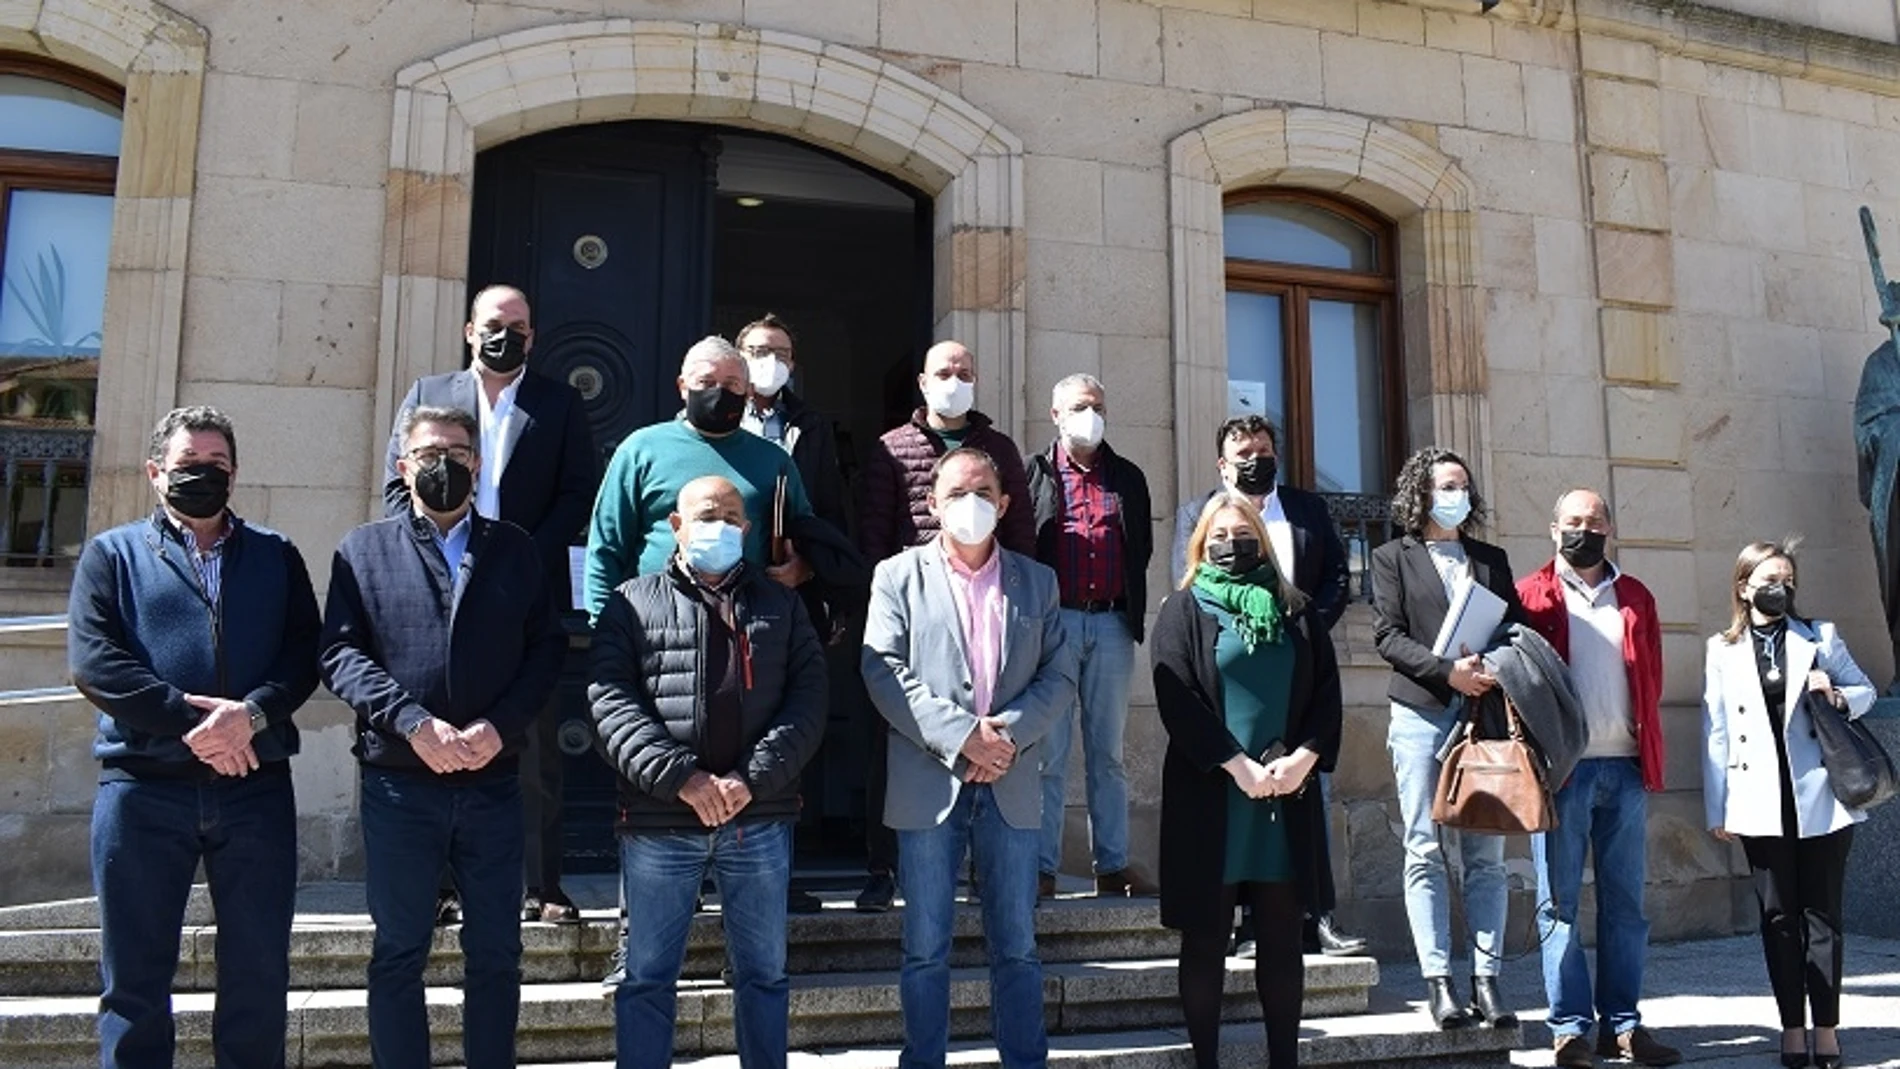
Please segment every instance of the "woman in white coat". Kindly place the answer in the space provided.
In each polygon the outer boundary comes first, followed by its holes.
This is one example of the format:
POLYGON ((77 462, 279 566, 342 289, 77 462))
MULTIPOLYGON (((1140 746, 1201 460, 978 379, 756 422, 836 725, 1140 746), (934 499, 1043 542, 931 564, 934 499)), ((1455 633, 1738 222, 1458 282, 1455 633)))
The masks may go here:
POLYGON ((1842 957, 1840 918, 1844 872, 1854 827, 1865 815, 1840 804, 1833 794, 1802 693, 1811 689, 1853 718, 1872 706, 1876 693, 1829 622, 1800 618, 1792 610, 1797 571, 1792 546, 1758 541, 1742 549, 1734 571, 1731 626, 1708 640, 1705 660, 1704 721, 1704 793, 1708 826, 1718 839, 1740 841, 1752 872, 1760 910, 1763 949, 1782 1024, 1782 1065, 1830 1068, 1842 1064, 1837 1035, 1842 957), (1806 1032, 1811 1007, 1813 1033, 1806 1032))

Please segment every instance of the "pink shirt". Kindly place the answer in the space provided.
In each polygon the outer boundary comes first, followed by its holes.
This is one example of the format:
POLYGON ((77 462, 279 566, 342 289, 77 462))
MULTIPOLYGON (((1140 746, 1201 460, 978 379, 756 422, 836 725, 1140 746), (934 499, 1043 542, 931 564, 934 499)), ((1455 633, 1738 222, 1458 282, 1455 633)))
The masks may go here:
POLYGON ((996 678, 999 671, 1005 614, 1001 578, 1001 549, 993 544, 989 559, 978 569, 969 569, 947 545, 940 545, 947 565, 947 571, 970 661, 973 710, 977 716, 991 716, 996 678))

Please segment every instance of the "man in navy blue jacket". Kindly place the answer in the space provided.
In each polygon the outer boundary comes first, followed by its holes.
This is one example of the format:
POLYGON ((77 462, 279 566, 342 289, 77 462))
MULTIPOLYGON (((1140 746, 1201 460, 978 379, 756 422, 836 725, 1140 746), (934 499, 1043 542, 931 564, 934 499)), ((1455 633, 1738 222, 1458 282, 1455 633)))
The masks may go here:
POLYGON ((297 875, 296 816, 289 762, 300 741, 291 717, 315 689, 319 617, 305 562, 285 536, 240 520, 226 507, 237 468, 231 421, 212 408, 177 408, 159 421, 145 468, 161 502, 152 517, 105 531, 87 544, 77 568, 69 608, 69 665, 74 683, 99 713, 94 753, 102 765, 91 832, 93 877, 101 914, 100 1064, 106 1069, 172 1066, 175 1034, 170 1002, 187 894, 202 860, 217 913, 217 985, 213 1045, 217 1066, 281 1068, 285 1063, 289 939, 297 875))
POLYGON ((486 519, 472 508, 473 484, 481 462, 479 424, 465 409, 415 407, 404 419, 399 470, 413 497, 411 513, 363 525, 346 535, 335 554, 323 633, 322 672, 325 684, 355 710, 369 909, 376 930, 368 972, 368 1013, 372 1062, 380 1069, 404 1069, 431 1064, 423 976, 432 940, 437 879, 446 863, 463 898, 464 1062, 471 1069, 513 1069, 520 982, 523 817, 516 757, 556 681, 567 642, 556 620, 541 560, 531 536, 511 523, 486 519))

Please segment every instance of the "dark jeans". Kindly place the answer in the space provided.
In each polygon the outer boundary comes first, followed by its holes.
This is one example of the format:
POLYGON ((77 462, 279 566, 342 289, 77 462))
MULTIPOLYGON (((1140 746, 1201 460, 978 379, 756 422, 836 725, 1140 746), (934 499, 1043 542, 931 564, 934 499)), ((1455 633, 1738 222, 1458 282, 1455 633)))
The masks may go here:
POLYGON ((463 917, 459 940, 464 956, 463 1043, 467 1069, 513 1069, 520 986, 522 870, 522 820, 519 781, 513 776, 477 785, 448 785, 426 772, 393 772, 366 766, 362 769, 361 817, 366 851, 366 893, 375 933, 368 973, 368 1017, 372 1062, 379 1069, 406 1069, 430 1065, 430 1044, 423 978, 433 938, 437 881, 446 863, 461 894, 463 917))
POLYGON ((170 1003, 186 902, 197 864, 204 863, 216 914, 217 989, 212 1031, 217 1069, 281 1069, 285 1064, 289 936, 294 909, 297 869, 295 797, 287 763, 276 763, 242 778, 222 777, 203 782, 163 780, 107 780, 99 785, 90 828, 93 878, 101 909, 101 995, 98 1023, 101 1069, 169 1069, 173 1064, 175 1032, 170 1003))
POLYGON ((560 697, 558 688, 529 727, 526 746, 519 763, 525 833, 524 856, 524 878, 527 887, 544 891, 560 889, 564 848, 562 825, 564 776, 564 755, 559 745, 560 715, 560 697))
POLYGON ((1827 835, 1807 838, 1742 836, 1742 844, 1752 872, 1761 918, 1761 937, 1768 970, 1783 1028, 1805 1028, 1809 1006, 1814 1027, 1838 1026, 1843 957, 1841 914, 1845 869, 1854 831, 1851 825, 1827 835))

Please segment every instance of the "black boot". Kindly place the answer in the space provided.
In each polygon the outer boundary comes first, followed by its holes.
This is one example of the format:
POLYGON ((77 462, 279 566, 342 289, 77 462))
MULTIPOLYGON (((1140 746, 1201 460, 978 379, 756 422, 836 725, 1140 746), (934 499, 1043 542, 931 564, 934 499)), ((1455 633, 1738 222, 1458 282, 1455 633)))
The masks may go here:
POLYGON ((1519 1023, 1515 1014, 1506 1009, 1497 987, 1496 978, 1489 976, 1473 977, 1472 986, 1471 1015, 1495 1028, 1513 1028, 1519 1023))
POLYGON ((1465 1028, 1473 1023, 1464 1004, 1455 994, 1448 976, 1426 977, 1428 1000, 1427 1011, 1440 1029, 1447 1030, 1465 1028))
POLYGON ((1319 917, 1314 925, 1316 941, 1319 953, 1329 956, 1353 956, 1363 953, 1367 946, 1366 940, 1343 932, 1337 927, 1331 914, 1326 914, 1319 917))

